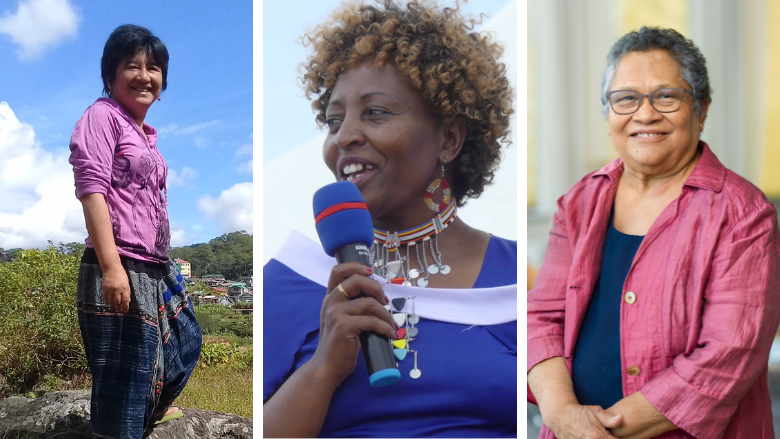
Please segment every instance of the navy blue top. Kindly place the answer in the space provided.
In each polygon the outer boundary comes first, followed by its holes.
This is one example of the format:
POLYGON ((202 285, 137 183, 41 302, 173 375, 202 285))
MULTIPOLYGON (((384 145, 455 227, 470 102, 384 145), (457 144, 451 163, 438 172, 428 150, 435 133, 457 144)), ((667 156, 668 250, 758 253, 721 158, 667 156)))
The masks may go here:
MULTIPOLYGON (((422 318, 417 326, 420 332, 413 345, 418 352, 418 366, 422 373, 419 379, 411 379, 409 375, 414 360, 412 354, 400 362, 401 380, 387 387, 375 388, 370 386, 363 356, 359 354, 356 369, 334 393, 320 436, 325 437, 517 437, 517 322, 485 326, 473 326, 441 322, 422 318)), ((319 333, 319 315, 325 288, 301 276, 274 258, 263 269, 263 401, 269 399, 288 377, 312 357, 317 346, 319 333)), ((517 243, 492 236, 475 288, 485 288, 517 284, 517 243)))
POLYGON ((613 208, 605 241, 600 274, 586 312, 575 347, 572 363, 572 378, 574 390, 579 403, 583 405, 598 405, 605 409, 610 407, 623 398, 620 346, 620 313, 625 280, 630 269, 635 255, 644 237, 624 234, 616 230, 613 223, 614 212, 613 208))

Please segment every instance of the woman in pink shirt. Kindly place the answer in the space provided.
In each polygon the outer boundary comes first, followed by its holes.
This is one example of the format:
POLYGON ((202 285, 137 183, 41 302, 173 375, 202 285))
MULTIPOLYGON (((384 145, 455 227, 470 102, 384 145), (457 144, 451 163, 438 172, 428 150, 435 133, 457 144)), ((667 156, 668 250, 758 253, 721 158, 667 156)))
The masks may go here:
POLYGON ((780 317, 780 259, 776 210, 759 189, 723 166, 700 136, 711 100, 705 60, 696 46, 674 30, 643 27, 622 37, 611 49, 603 82, 602 99, 610 137, 620 158, 583 178, 559 200, 545 258, 533 290, 528 293, 528 398, 539 405, 544 424, 540 438, 651 438, 774 438, 772 414, 767 382, 767 361, 780 317))
POLYGON ((158 132, 145 122, 146 113, 167 85, 168 52, 163 43, 146 28, 125 24, 117 28, 106 43, 100 65, 106 98, 101 98, 88 108, 76 125, 70 141, 70 161, 74 171, 76 194, 83 206, 89 237, 79 273, 77 298, 79 323, 92 376, 91 423, 95 438, 141 438, 146 428, 159 422, 183 416, 183 411, 170 406, 183 389, 198 359, 201 347, 201 334, 182 278, 167 251, 170 239, 167 209, 166 181, 167 167, 156 145, 158 132))

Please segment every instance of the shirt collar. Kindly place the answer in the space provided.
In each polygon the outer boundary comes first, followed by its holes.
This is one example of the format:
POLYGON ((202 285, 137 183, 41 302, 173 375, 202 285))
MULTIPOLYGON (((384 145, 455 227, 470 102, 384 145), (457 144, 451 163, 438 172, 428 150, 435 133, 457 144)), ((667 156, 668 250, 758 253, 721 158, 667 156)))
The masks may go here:
POLYGON ((700 141, 698 147, 701 152, 701 156, 695 168, 686 181, 684 185, 720 192, 723 188, 726 176, 726 169, 704 141, 700 141))
MULTIPOLYGON (((701 156, 693 171, 683 185, 694 187, 720 192, 724 185, 726 174, 726 169, 710 149, 706 142, 700 141, 697 147, 701 154, 701 156)), ((618 157, 614 160, 594 173, 591 177, 602 176, 607 176, 611 181, 615 182, 619 179, 623 172, 624 168, 622 159, 618 157)))
POLYGON ((146 135, 148 140, 151 145, 156 146, 158 135, 157 130, 153 127, 145 122, 144 123, 144 132, 146 135))
MULTIPOLYGON (((134 125, 136 125, 136 122, 123 106, 108 96, 103 98, 99 98, 98 101, 102 101, 106 103, 110 106, 118 111, 130 122, 134 125)), ((145 133, 148 140, 151 145, 156 145, 158 136, 157 130, 153 127, 144 121, 143 128, 143 132, 145 133)))

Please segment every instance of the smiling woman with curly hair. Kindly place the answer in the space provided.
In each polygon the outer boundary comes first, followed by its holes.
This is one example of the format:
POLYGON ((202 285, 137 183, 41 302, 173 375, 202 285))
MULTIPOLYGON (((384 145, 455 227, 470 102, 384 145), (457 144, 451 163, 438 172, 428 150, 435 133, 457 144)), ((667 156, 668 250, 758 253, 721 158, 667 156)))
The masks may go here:
POLYGON ((364 198, 374 226, 371 267, 324 258, 319 244, 299 238, 293 239, 264 267, 264 310, 264 340, 264 435, 276 437, 435 437, 517 437, 516 350, 517 244, 467 226, 455 213, 470 198, 477 198, 492 181, 507 136, 513 98, 504 64, 498 61, 503 49, 486 35, 473 31, 477 21, 463 16, 459 8, 440 8, 432 2, 382 0, 376 4, 346 3, 326 22, 305 35, 302 42, 314 52, 302 66, 302 84, 316 114, 316 122, 327 130, 322 157, 337 181, 353 182, 364 198), (391 341, 397 368, 368 372, 357 341, 371 331, 391 341))
POLYGON ((370 58, 374 59, 379 66, 394 64, 400 74, 427 102, 439 120, 447 123, 460 116, 467 128, 462 150, 454 161, 452 188, 458 205, 462 206, 468 198, 477 198, 492 180, 500 159, 500 143, 507 138, 509 130, 509 116, 512 112, 512 95, 504 64, 498 61, 504 49, 487 36, 471 31, 477 21, 463 18, 457 9, 447 8, 439 11, 413 0, 404 7, 389 0, 384 0, 381 9, 370 5, 350 4, 335 13, 333 22, 323 24, 304 37, 304 44, 312 46, 315 52, 304 65, 303 81, 307 97, 318 96, 311 105, 317 113, 316 121, 323 126, 327 123, 326 111, 337 79, 346 70, 370 58))

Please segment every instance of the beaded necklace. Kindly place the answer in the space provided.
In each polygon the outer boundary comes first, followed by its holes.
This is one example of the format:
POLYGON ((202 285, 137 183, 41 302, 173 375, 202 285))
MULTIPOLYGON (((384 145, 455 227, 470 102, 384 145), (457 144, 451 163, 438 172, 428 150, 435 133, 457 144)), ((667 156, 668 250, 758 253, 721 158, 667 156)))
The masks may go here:
POLYGON ((374 244, 371 250, 374 270, 376 274, 395 283, 401 283, 408 286, 415 285, 419 287, 426 287, 430 275, 439 273, 445 275, 451 272, 450 266, 444 264, 438 245, 438 235, 456 218, 457 208, 454 201, 448 204, 446 208, 424 224, 420 226, 398 232, 390 232, 374 228, 374 244), (406 245, 406 257, 401 257, 399 249, 406 245), (430 249, 432 264, 428 263, 428 248, 430 249), (412 262, 412 255, 417 256, 413 269, 412 262))

